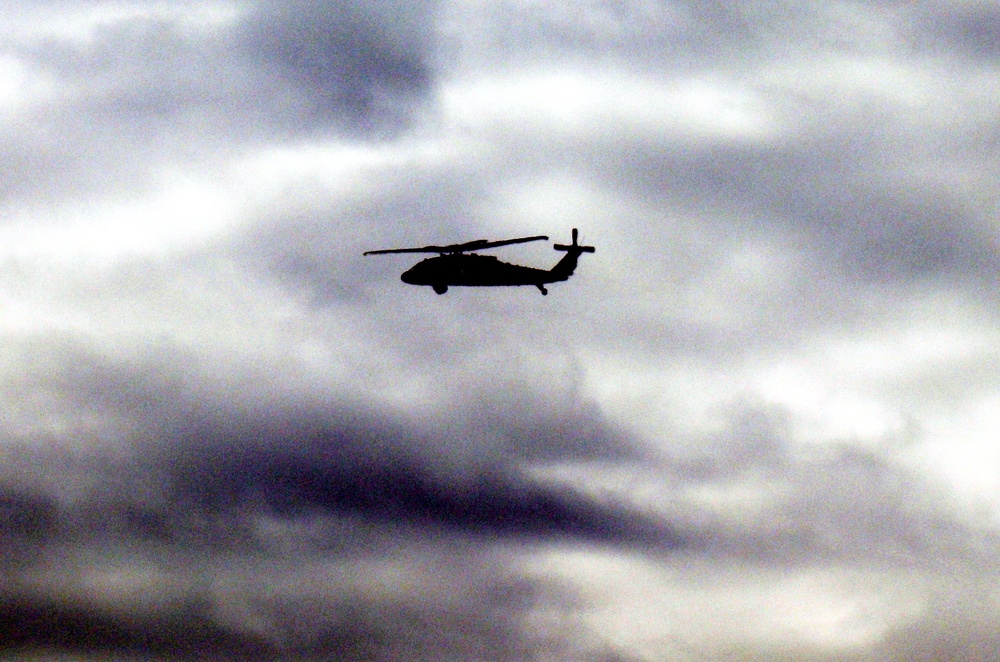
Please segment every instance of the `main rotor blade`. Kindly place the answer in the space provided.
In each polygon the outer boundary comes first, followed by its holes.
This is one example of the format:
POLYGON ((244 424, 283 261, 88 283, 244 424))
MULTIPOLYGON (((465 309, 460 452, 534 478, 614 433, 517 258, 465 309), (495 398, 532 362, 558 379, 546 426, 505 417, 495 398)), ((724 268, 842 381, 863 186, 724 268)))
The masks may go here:
POLYGON ((449 247, 431 246, 425 246, 427 247, 415 248, 387 249, 367 251, 363 253, 363 256, 380 254, 401 253, 441 253, 448 252, 449 247))
POLYGON ((534 236, 507 240, 491 241, 481 239, 459 244, 443 246, 432 245, 423 247, 411 248, 389 249, 366 251, 362 255, 369 255, 399 253, 458 253, 520 243, 544 240, 548 240, 548 236, 534 236))
POLYGON ((542 234, 532 237, 521 237, 517 239, 502 239, 498 241, 488 241, 485 239, 479 239, 462 244, 456 244, 450 247, 453 252, 460 253, 466 251, 477 251, 486 248, 495 248, 498 246, 508 246, 511 244, 523 244, 532 241, 548 241, 548 237, 542 234))

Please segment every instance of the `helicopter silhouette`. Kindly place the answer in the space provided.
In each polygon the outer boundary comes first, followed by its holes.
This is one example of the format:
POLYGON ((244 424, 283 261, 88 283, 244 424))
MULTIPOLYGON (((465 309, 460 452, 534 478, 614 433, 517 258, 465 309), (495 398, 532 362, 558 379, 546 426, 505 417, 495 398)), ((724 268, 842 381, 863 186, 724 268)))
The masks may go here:
POLYGON ((439 253, 436 257, 426 258, 402 274, 400 279, 405 283, 431 287, 439 295, 446 293, 449 286, 493 287, 500 286, 536 286, 544 296, 548 293, 545 285, 566 280, 574 273, 579 256, 583 253, 595 253, 595 247, 578 245, 578 232, 575 227, 572 231, 572 241, 570 245, 555 244, 553 249, 568 253, 552 269, 546 270, 503 262, 490 255, 479 255, 473 251, 520 243, 548 240, 548 236, 536 236, 494 241, 482 239, 459 244, 443 246, 430 246, 366 251, 363 255, 402 253, 439 253))

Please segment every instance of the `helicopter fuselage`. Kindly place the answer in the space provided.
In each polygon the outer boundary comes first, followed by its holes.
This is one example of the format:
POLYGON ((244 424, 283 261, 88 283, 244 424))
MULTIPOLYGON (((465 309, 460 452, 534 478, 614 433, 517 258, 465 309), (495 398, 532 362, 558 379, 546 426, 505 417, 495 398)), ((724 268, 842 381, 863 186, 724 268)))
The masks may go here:
POLYGON ((544 284, 567 279, 551 271, 507 263, 492 256, 469 253, 458 253, 441 255, 423 260, 401 275, 401 280, 407 284, 432 286, 439 293, 445 291, 448 286, 535 286, 541 289, 544 284))

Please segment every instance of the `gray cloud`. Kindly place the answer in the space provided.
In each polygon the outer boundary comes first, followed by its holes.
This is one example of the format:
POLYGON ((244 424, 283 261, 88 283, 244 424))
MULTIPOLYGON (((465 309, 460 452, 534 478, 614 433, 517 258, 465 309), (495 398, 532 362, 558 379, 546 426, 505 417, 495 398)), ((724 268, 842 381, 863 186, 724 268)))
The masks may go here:
POLYGON ((250 143, 329 133, 364 138, 392 137, 407 128, 433 89, 433 5, 376 13, 360 5, 338 4, 323 8, 314 3, 265 3, 241 10, 229 23, 194 25, 181 14, 161 15, 154 12, 100 22, 84 37, 55 34, 35 39, 15 38, 4 50, 31 77, 59 91, 30 100, 30 119, 19 120, 0 135, 0 157, 6 154, 4 188, 8 200, 64 195, 89 196, 101 190, 134 191, 147 185, 164 163, 216 165, 250 143))
POLYGON ((920 29, 915 31, 918 45, 936 54, 965 56, 989 62, 995 61, 1000 52, 1000 18, 994 6, 958 3, 934 3, 917 12, 917 25, 920 29))
POLYGON ((408 124, 415 110, 427 96, 433 86, 433 2, 418 6, 401 3, 375 9, 363 3, 341 3, 322 5, 311 2, 262 3, 245 19, 240 48, 249 61, 259 61, 274 73, 271 102, 288 101, 280 92, 289 82, 304 100, 302 120, 306 126, 326 124, 371 136, 395 133, 408 124))

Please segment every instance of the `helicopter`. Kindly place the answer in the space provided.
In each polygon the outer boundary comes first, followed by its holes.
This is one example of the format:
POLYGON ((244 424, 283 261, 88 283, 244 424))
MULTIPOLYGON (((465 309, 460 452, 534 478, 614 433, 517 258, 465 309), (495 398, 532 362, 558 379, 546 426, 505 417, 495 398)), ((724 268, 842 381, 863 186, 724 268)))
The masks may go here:
POLYGON ((536 286, 544 296, 548 294, 546 284, 567 280, 574 273, 578 258, 583 253, 595 253, 595 247, 578 245, 578 230, 573 228, 571 245, 555 244, 553 249, 567 253, 552 269, 546 270, 503 262, 491 255, 480 255, 474 251, 521 243, 549 240, 547 236, 535 236, 495 241, 481 239, 459 244, 365 251, 363 255, 402 253, 438 253, 436 257, 426 258, 402 274, 400 279, 405 283, 432 287, 438 295, 445 294, 450 286, 536 286))

